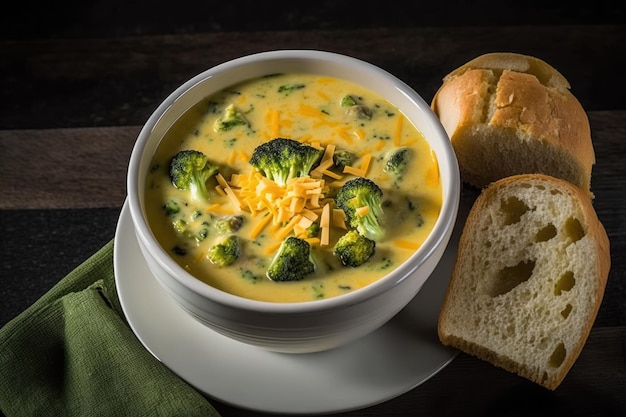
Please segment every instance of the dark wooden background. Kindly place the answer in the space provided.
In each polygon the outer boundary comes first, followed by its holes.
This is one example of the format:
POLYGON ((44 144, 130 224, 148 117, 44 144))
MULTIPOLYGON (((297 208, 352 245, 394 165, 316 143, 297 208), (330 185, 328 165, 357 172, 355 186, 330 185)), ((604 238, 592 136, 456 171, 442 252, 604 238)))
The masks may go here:
MULTIPOLYGON (((343 415, 425 415, 460 416, 519 415, 626 416, 626 193, 626 84, 622 78, 626 64, 626 16, 621 1, 550 6, 538 1, 510 4, 482 1, 413 3, 408 11, 398 2, 362 1, 270 2, 178 1, 174 2, 61 0, 54 2, 19 2, 10 13, 4 7, 0 21, 0 278, 0 327, 25 309, 65 275, 112 238, 125 195, 126 164, 137 133, 150 114, 171 91, 191 77, 225 60, 256 52, 277 49, 320 49, 348 54, 380 66, 408 83, 430 102, 444 75, 468 60, 485 52, 509 51, 538 56, 557 68, 571 82, 572 90, 589 114, 597 161, 593 174, 594 205, 611 241, 612 266, 603 304, 585 349, 561 387, 553 393, 462 353, 438 375, 414 390, 386 403, 343 415)), ((223 416, 256 414, 213 402, 223 416)))

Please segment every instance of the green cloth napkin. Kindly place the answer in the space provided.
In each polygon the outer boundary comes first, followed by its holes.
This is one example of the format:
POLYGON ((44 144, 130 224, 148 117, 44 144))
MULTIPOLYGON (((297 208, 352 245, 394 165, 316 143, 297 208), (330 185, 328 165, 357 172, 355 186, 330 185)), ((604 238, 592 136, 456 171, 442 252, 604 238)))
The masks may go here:
POLYGON ((66 417, 113 416, 220 416, 207 399, 154 358, 141 344, 130 329, 124 317, 116 292, 113 268, 113 241, 111 241, 63 279, 41 298, 0 330, 0 409, 8 417, 62 416, 66 417))

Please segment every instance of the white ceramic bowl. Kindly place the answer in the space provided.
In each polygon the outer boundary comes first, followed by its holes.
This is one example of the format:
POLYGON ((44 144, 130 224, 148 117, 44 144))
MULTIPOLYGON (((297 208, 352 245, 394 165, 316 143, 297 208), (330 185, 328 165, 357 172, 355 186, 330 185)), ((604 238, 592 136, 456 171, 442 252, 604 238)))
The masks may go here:
POLYGON ((357 59, 339 54, 310 50, 281 50, 245 56, 216 66, 192 78, 177 89, 156 109, 140 132, 130 158, 127 183, 129 206, 140 247, 150 269, 162 287, 184 310, 212 329, 229 337, 267 350, 295 353, 322 351, 353 341, 375 330, 387 322, 411 300, 429 277, 443 255, 453 230, 459 204, 460 184, 458 165, 448 137, 427 103, 409 86, 382 69, 357 59), (394 103, 423 134, 437 156, 444 195, 442 210, 432 232, 419 250, 403 264, 381 279, 363 288, 347 294, 323 300, 294 303, 275 303, 251 300, 222 292, 196 279, 175 262, 158 243, 147 224, 143 198, 145 181, 152 156, 162 137, 175 120, 200 100, 226 87, 248 79, 279 72, 310 72, 350 80, 370 89, 394 103))

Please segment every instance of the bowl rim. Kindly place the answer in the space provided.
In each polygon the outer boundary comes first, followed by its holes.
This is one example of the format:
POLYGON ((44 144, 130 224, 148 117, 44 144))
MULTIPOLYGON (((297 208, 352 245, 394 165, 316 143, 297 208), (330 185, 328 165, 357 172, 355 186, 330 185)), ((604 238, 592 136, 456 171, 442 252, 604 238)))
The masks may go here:
POLYGON ((131 152, 127 174, 127 197, 135 232, 157 263, 182 286, 203 298, 222 305, 238 309, 266 313, 310 313, 335 309, 342 309, 362 302, 388 290, 406 279, 432 256, 441 245, 446 245, 456 220, 460 198, 460 175, 455 153, 445 130, 437 117, 425 101, 414 89, 391 73, 369 62, 340 53, 310 49, 286 49, 254 53, 229 60, 211 67, 187 80, 164 99, 150 116, 140 131, 131 152), (168 255, 151 232, 143 213, 139 184, 141 176, 140 167, 144 152, 155 126, 171 106, 185 93, 201 82, 232 69, 257 64, 262 61, 300 60, 326 62, 349 66, 355 66, 373 76, 384 78, 417 106, 441 141, 441 152, 437 152, 440 172, 445 168, 450 187, 443 201, 439 216, 433 228, 421 247, 404 262, 388 274, 360 289, 326 299, 294 302, 277 302, 254 300, 222 291, 203 282, 189 273, 168 255), (442 168, 441 160, 449 161, 442 168))

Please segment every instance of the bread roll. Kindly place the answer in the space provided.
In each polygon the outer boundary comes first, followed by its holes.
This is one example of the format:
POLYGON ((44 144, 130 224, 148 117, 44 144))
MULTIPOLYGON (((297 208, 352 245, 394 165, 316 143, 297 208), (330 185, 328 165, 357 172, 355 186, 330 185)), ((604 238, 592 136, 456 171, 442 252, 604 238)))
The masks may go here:
POLYGON ((474 186, 481 188, 498 179, 513 175, 527 173, 542 173, 567 180, 581 188, 593 197, 590 189, 592 167, 595 161, 588 118, 579 101, 572 95, 568 81, 554 68, 542 60, 529 56, 512 53, 491 53, 477 57, 455 70, 445 77, 431 104, 432 109, 440 119, 450 138, 458 158, 463 181, 474 186))
POLYGON ((558 387, 578 357, 593 325, 602 300, 610 267, 609 240, 588 196, 579 188, 564 180, 539 174, 525 174, 505 178, 492 184, 481 192, 471 209, 462 233, 451 279, 439 314, 438 333, 442 343, 459 349, 552 390, 558 387))

